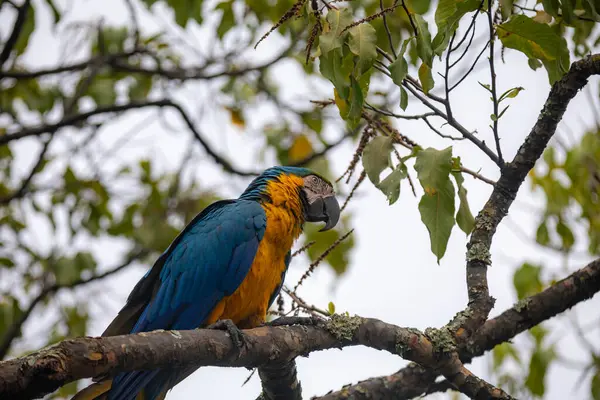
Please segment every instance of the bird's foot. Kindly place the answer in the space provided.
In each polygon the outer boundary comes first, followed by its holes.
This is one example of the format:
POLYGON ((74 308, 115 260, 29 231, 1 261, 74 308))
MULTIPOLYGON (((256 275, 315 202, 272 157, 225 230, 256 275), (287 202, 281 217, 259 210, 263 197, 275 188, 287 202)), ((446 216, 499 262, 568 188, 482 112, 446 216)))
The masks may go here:
POLYGON ((223 319, 225 320, 220 320, 208 326, 207 329, 223 330, 227 332, 231 338, 232 341, 237 348, 242 348, 246 341, 245 337, 242 331, 234 324, 232 320, 228 319, 223 319))
POLYGON ((307 317, 291 316, 283 316, 268 322, 266 322, 261 326, 268 326, 272 327, 279 326, 301 325, 310 326, 315 326, 319 324, 325 320, 314 316, 307 317))

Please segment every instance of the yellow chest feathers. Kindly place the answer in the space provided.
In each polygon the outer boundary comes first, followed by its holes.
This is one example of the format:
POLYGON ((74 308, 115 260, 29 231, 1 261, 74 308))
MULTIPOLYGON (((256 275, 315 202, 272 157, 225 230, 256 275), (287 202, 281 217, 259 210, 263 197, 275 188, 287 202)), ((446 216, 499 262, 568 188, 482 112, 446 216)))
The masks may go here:
POLYGON ((260 325, 266 318, 269 299, 281 282, 282 275, 286 268, 284 259, 302 230, 303 219, 302 206, 297 189, 302 183, 302 179, 294 176, 281 176, 278 182, 270 182, 267 186, 267 193, 272 201, 261 204, 266 214, 267 220, 266 229, 253 263, 245 279, 235 292, 221 301, 215 308, 205 323, 209 324, 221 319, 230 319, 241 328, 248 328, 260 325))

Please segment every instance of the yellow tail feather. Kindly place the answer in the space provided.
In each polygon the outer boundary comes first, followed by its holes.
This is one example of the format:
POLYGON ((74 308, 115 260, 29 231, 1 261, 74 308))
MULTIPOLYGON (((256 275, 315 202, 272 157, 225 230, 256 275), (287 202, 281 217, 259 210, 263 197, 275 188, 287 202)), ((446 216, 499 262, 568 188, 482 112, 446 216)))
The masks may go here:
POLYGON ((84 389, 78 392, 71 400, 106 400, 106 394, 110 389, 112 384, 112 380, 107 380, 92 384, 84 389))

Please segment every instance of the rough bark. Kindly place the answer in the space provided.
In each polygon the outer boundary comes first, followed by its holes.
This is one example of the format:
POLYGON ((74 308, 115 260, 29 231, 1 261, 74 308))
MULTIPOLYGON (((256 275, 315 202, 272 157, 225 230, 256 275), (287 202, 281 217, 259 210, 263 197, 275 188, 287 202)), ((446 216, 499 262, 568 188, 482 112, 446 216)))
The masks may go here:
MULTIPOLYGON (((591 263, 541 292, 521 301, 495 318, 488 320, 478 332, 465 344, 460 347, 459 354, 462 361, 466 363, 492 349, 499 344, 510 340, 516 336, 540 323, 560 314, 581 302, 591 298, 600 291, 600 258, 591 263)), ((430 391, 438 374, 430 369, 412 363, 396 373, 389 376, 372 378, 353 385, 348 385, 339 390, 313 399, 326 400, 352 399, 359 400, 387 399, 400 400, 410 399, 430 391)))

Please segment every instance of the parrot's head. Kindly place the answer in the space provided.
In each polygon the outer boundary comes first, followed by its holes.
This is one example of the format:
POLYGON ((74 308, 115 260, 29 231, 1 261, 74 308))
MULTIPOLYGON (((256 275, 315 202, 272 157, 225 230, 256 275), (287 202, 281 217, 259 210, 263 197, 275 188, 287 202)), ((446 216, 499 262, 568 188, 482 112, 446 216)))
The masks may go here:
POLYGON ((240 198, 252 199, 287 206, 293 209, 298 208, 303 215, 303 220, 307 222, 326 222, 321 231, 325 231, 335 227, 340 217, 340 208, 332 185, 328 180, 316 173, 306 168, 297 167, 277 166, 265 170, 261 175, 254 179, 240 198))

